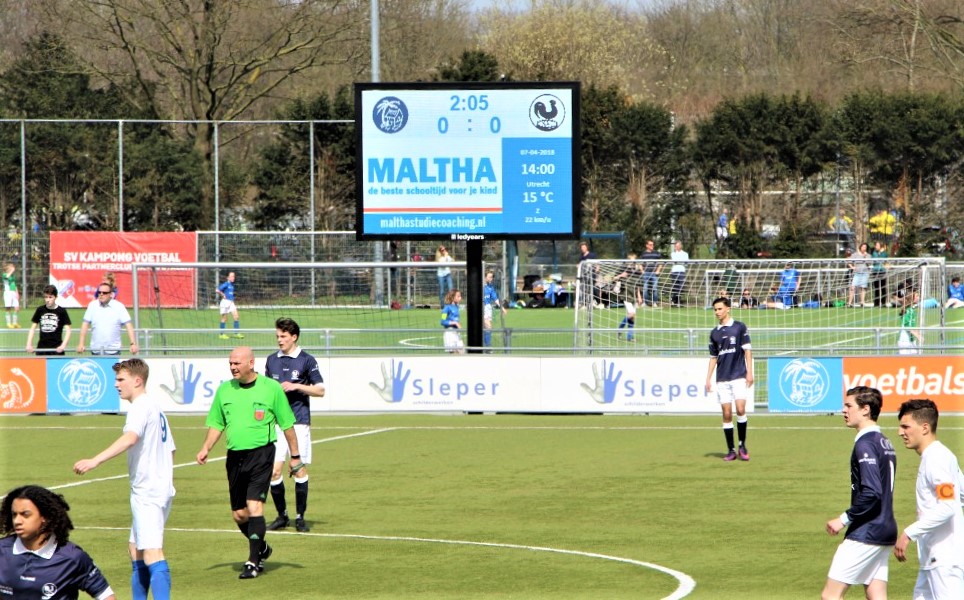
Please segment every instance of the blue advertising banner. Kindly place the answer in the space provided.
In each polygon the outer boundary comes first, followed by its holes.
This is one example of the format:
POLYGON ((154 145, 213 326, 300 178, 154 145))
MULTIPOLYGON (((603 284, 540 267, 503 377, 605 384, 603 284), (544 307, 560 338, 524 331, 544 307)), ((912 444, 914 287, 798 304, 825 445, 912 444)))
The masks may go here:
POLYGON ((117 362, 117 358, 89 358, 83 357, 67 359, 53 358, 47 359, 47 409, 49 413, 66 412, 119 412, 120 404, 119 395, 114 386, 114 375, 112 366, 117 362))
POLYGON ((767 362, 767 377, 768 405, 770 413, 823 413, 838 412, 842 409, 843 397, 843 360, 839 358, 769 358, 767 362))

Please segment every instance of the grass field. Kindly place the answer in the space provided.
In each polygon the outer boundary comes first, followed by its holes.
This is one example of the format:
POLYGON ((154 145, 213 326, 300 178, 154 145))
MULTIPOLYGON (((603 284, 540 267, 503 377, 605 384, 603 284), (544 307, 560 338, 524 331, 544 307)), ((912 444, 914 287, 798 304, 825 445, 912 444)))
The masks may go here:
MULTIPOLYGON (((849 457, 854 435, 837 416, 779 416, 761 414, 750 416, 750 463, 723 463, 723 441, 717 416, 317 415, 313 426, 314 458, 308 516, 311 534, 268 533, 275 552, 263 577, 248 582, 237 579, 247 546, 230 519, 221 443, 207 466, 192 464, 204 434, 202 416, 172 416, 171 421, 178 447, 175 476, 177 493, 165 541, 177 599, 320 598, 572 598, 798 599, 818 597, 839 538, 828 537, 823 525, 849 505, 849 457), (696 583, 689 592, 686 576, 696 583)), ((59 489, 70 501, 76 530, 71 538, 92 553, 121 598, 129 597, 129 562, 125 554, 129 513, 126 461, 120 456, 81 479, 70 471, 75 460, 95 454, 120 434, 123 416, 0 417, 1 493, 28 481, 59 489)), ((901 446, 893 414, 883 416, 880 423, 898 447, 897 518, 902 527, 913 519, 917 455, 901 446)), ((909 598, 918 567, 891 561, 890 597, 909 598)), ((964 416, 941 419, 940 437, 960 455, 964 450, 964 416)), ((293 505, 293 484, 287 483, 289 503, 293 505)))

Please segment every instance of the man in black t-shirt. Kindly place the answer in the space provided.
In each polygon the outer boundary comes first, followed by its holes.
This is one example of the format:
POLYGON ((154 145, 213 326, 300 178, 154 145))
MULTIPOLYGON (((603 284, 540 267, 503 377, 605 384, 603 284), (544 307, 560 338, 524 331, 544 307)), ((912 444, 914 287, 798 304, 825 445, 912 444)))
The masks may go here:
POLYGON ((33 342, 34 332, 39 329, 39 339, 36 349, 36 355, 64 355, 66 345, 68 344, 71 332, 71 321, 68 313, 64 308, 57 305, 57 288, 50 284, 43 289, 45 303, 37 308, 32 318, 32 325, 29 331, 26 346, 26 352, 34 352, 33 342))

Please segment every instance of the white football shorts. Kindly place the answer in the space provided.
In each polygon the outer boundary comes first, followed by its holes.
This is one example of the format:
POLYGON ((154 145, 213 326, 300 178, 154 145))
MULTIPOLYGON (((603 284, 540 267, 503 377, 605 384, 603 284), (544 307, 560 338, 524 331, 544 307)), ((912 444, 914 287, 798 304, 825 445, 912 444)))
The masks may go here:
MULTIPOLYGON (((307 465, 311 463, 312 453, 312 447, 310 431, 310 426, 306 424, 295 424, 294 429, 302 462, 307 465)), ((284 462, 289 453, 288 444, 283 432, 276 424, 277 439, 275 443, 275 462, 284 462)))
POLYGON ((131 494, 130 502, 133 520, 129 540, 139 550, 163 548, 164 527, 171 509, 173 497, 161 498, 154 498, 131 494))
POLYGON ((747 387, 745 378, 741 378, 735 380, 723 382, 716 381, 716 388, 718 401, 721 405, 734 403, 737 400, 747 400, 747 387))
POLYGON ((226 299, 221 299, 219 306, 219 310, 221 315, 229 314, 233 314, 237 310, 234 301, 226 299))
POLYGON ((828 575, 830 579, 850 585, 868 585, 874 580, 887 581, 889 572, 888 561, 894 546, 881 546, 845 539, 836 550, 828 575))

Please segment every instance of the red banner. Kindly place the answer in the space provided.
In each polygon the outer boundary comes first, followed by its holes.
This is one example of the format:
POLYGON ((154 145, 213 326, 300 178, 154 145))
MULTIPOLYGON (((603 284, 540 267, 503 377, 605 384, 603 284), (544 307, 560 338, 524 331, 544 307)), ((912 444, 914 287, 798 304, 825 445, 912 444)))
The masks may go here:
POLYGON ((844 390, 859 385, 863 385, 879 389, 884 397, 883 412, 898 412, 901 403, 909 399, 928 398, 936 403, 940 412, 964 412, 964 357, 954 356, 876 356, 872 357, 843 357, 844 390))
POLYGON ((114 232, 50 232, 50 283, 58 288, 58 303, 65 307, 85 307, 96 298, 97 286, 104 281, 107 273, 113 273, 116 279, 117 299, 126 306, 131 307, 133 302, 131 263, 169 263, 172 268, 158 270, 156 280, 146 271, 138 272, 138 301, 140 306, 195 307, 196 269, 176 269, 178 263, 197 261, 196 233, 162 232, 128 233, 114 232))

